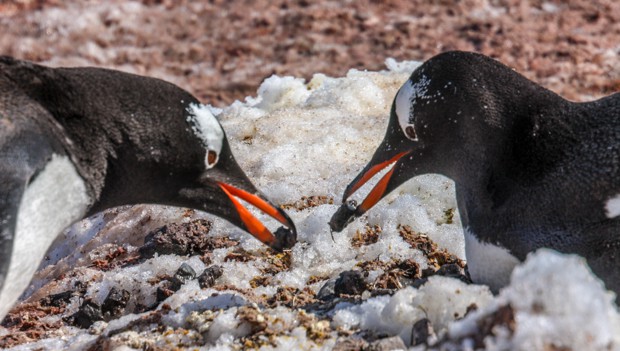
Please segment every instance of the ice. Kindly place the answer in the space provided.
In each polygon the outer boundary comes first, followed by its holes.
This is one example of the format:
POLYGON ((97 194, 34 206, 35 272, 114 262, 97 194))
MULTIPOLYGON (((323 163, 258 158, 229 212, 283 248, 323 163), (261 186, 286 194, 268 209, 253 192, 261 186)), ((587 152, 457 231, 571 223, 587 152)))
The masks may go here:
POLYGON ((592 274, 583 258, 572 255, 562 255, 550 250, 540 250, 530 256, 524 265, 516 268, 513 273, 510 287, 501 293, 501 297, 506 299, 517 312, 515 317, 518 325, 512 344, 517 349, 531 349, 551 344, 579 349, 603 349, 612 344, 618 345, 620 341, 620 319, 617 308, 614 303, 615 294, 606 291, 602 282, 592 274))
POLYGON ((401 290, 392 296, 383 296, 369 299, 360 305, 348 306, 336 311, 333 323, 337 326, 347 329, 356 327, 377 332, 384 332, 390 335, 400 335, 406 344, 411 342, 411 330, 414 323, 424 318, 428 318, 434 326, 439 334, 444 334, 448 325, 455 320, 464 316, 469 306, 475 303, 478 306, 485 306, 493 299, 489 289, 483 286, 469 285, 454 279, 442 277, 431 277, 427 283, 419 289, 408 287, 401 290))
POLYGON ((409 74, 385 71, 378 74, 351 70, 345 78, 332 78, 318 73, 306 84, 299 78, 271 76, 260 86, 258 97, 251 99, 246 104, 238 103, 224 109, 218 117, 226 132, 237 160, 265 194, 280 203, 294 202, 304 195, 326 195, 339 198, 344 187, 362 167, 377 146, 383 135, 393 94, 407 78, 409 74), (338 128, 333 127, 338 120, 338 128))
POLYGON ((615 294, 605 290, 603 283, 592 274, 584 259, 575 255, 564 255, 548 249, 542 249, 529 255, 525 263, 515 268, 512 274, 510 283, 489 306, 450 326, 450 337, 455 339, 464 338, 469 334, 475 333, 480 320, 496 312, 503 306, 510 306, 514 312, 515 330, 511 332, 504 326, 498 326, 496 335, 486 336, 485 343, 490 350, 536 350, 569 348, 575 350, 620 350, 620 318, 617 307, 614 302, 615 294))

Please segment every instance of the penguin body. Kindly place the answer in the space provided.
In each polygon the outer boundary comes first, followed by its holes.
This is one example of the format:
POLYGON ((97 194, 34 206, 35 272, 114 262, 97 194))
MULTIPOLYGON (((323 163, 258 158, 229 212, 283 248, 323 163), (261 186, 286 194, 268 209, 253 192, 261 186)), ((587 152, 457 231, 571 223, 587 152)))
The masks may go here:
POLYGON ((495 60, 479 54, 460 52, 449 52, 435 56, 417 68, 395 97, 386 135, 370 162, 345 190, 343 202, 377 172, 394 162, 394 167, 384 176, 361 204, 353 210, 340 212, 332 221, 332 229, 341 231, 345 216, 356 217, 362 215, 384 196, 410 178, 425 173, 443 174, 455 181, 458 206, 465 234, 467 260, 470 273, 474 282, 487 284, 495 291, 507 284, 513 267, 538 248, 547 247, 566 253, 576 253, 586 258, 593 271, 604 280, 609 289, 620 292, 620 120, 620 93, 593 102, 579 103, 570 102, 529 80, 495 60))
POLYGON ((209 110, 190 94, 172 84, 156 79, 98 68, 51 68, 0 56, 0 190, 0 320, 4 316, 25 288, 48 247, 57 235, 71 223, 105 209, 121 205, 147 203, 188 207, 213 213, 242 228, 276 250, 291 247, 296 239, 295 227, 286 213, 269 202, 253 185, 235 161, 222 128, 209 110), (237 196, 270 215, 289 229, 278 229, 275 236, 239 202, 237 196))

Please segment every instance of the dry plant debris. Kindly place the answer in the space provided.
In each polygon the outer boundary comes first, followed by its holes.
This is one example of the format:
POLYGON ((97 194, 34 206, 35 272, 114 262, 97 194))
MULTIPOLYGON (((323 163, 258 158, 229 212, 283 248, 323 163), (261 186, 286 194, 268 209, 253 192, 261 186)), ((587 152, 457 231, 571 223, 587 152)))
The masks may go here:
POLYGON ((322 195, 313 195, 311 196, 302 196, 301 199, 291 204, 285 204, 280 207, 286 210, 294 209, 299 211, 318 206, 326 204, 334 204, 334 198, 322 195))

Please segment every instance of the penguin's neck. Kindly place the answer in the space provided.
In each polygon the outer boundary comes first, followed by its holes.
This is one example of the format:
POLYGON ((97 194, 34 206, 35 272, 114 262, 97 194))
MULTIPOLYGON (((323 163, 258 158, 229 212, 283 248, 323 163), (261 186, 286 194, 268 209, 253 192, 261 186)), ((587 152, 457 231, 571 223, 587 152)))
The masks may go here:
MULTIPOLYGON (((512 206, 510 202, 517 198, 522 199, 525 192, 540 185, 547 175, 556 171, 558 165, 565 157, 567 146, 579 139, 574 133, 575 124, 579 124, 583 116, 575 112, 576 105, 563 99, 551 92, 545 90, 545 99, 535 100, 526 96, 516 99, 505 114, 511 115, 511 119, 503 124, 501 128, 485 132, 485 142, 476 144, 475 148, 461 150, 456 158, 460 167, 451 172, 457 188, 460 211, 469 213, 464 216, 466 222, 474 216, 485 221, 494 216, 501 215, 501 210, 512 206)), ((533 202, 529 208, 534 210, 538 207, 533 202)), ((527 204, 518 201, 523 207, 527 204)))

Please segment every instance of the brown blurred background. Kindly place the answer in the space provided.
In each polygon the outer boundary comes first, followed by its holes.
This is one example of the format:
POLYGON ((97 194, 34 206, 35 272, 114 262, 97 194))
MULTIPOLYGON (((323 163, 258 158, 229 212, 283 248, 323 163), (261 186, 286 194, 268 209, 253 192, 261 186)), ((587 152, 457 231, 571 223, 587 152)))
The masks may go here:
POLYGON ((0 0, 0 53, 57 66, 97 65, 162 78, 173 82, 195 94, 206 103, 222 106, 254 94, 261 81, 272 74, 310 77, 318 72, 341 77, 350 68, 374 70, 383 69, 386 57, 393 57, 399 60, 423 60, 443 51, 456 49, 477 51, 497 58, 532 79, 572 100, 586 100, 620 90, 620 0, 537 1, 501 0, 371 1, 264 1, 182 1, 162 0, 122 1, 0 0))

